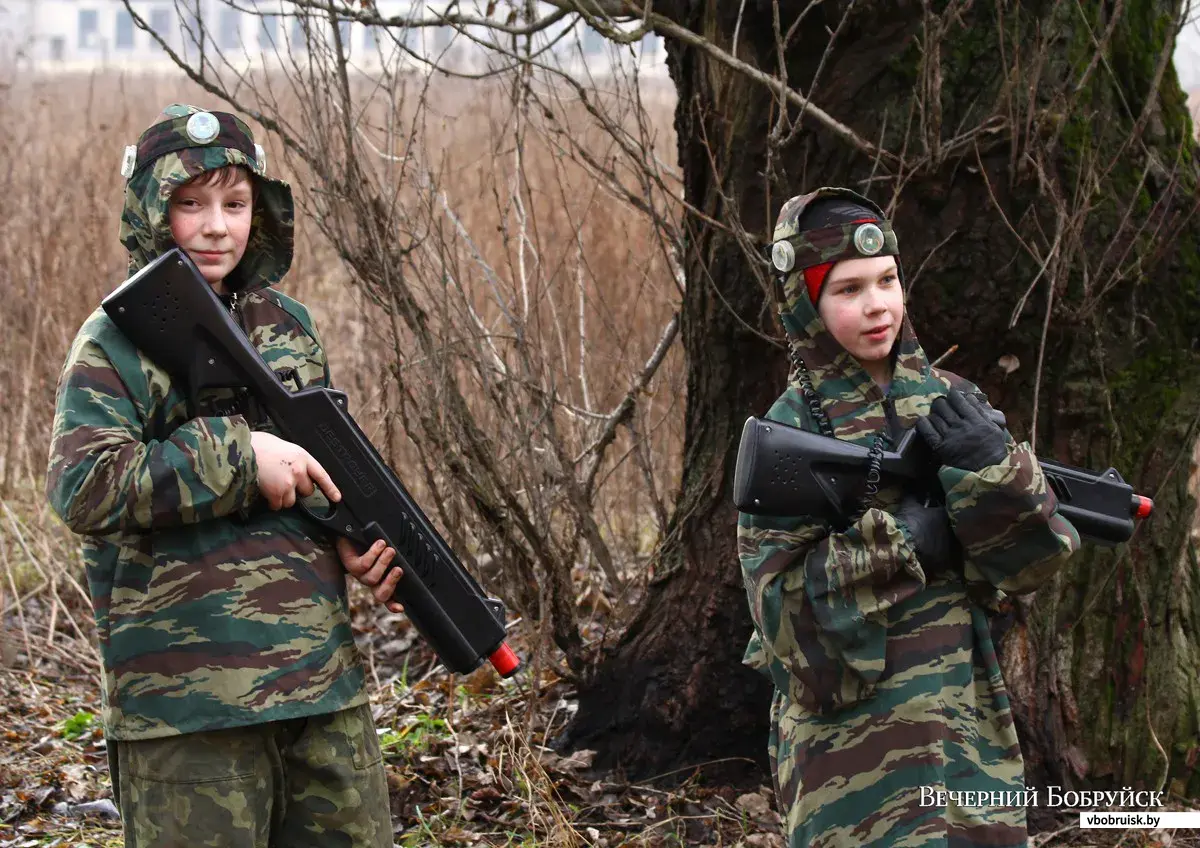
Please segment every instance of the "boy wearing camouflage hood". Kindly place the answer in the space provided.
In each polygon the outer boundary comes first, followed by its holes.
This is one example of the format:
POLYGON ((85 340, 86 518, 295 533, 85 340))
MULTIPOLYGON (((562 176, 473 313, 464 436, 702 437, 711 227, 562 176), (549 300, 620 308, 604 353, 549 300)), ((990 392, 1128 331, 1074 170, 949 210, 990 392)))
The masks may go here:
MULTIPOLYGON (((130 343, 98 307, 80 327, 60 376, 47 480, 48 498, 60 516, 82 539, 103 665, 103 712, 113 783, 129 846, 237 845, 392 846, 386 778, 350 623, 344 574, 348 571, 387 602, 400 576, 399 567, 381 579, 395 551, 373 548, 360 556, 345 539, 333 546, 321 528, 290 507, 318 487, 333 502, 341 497, 325 472, 305 450, 274 435, 273 425, 244 390, 216 389, 202 392, 191 410, 184 389, 130 343)), ((292 389, 331 384, 327 359, 306 307, 274 289, 291 265, 293 244, 293 201, 289 184, 266 176, 264 156, 245 123, 231 114, 172 104, 127 151, 123 171, 127 183, 120 237, 130 256, 131 274, 176 245, 185 250, 280 379, 292 389)))
POLYGON ((766 415, 769 419, 883 450, 896 445, 903 431, 916 426, 941 464, 938 474, 945 502, 928 506, 896 487, 882 486, 857 517, 836 526, 814 517, 770 518, 740 514, 738 532, 740 560, 755 628, 745 659, 775 683, 769 752, 789 846, 1024 846, 1026 835, 1021 754, 985 611, 1003 593, 1031 592, 1053 574, 1079 545, 1077 532, 1061 515, 1029 443, 1018 443, 988 419, 974 384, 929 364, 906 314, 896 235, 879 207, 848 189, 823 188, 785 203, 774 231, 771 260, 782 283, 781 317, 787 332, 793 368, 788 387, 766 415), (943 790, 987 793, 984 806, 941 805, 943 790))

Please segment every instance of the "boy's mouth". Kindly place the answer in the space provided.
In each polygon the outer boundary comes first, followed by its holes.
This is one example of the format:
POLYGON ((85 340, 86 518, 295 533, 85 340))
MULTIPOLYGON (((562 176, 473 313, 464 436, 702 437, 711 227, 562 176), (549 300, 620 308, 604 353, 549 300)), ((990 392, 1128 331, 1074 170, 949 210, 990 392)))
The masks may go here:
POLYGON ((864 332, 863 334, 869 338, 874 339, 880 339, 886 336, 886 334, 890 328, 890 325, 880 325, 864 332))

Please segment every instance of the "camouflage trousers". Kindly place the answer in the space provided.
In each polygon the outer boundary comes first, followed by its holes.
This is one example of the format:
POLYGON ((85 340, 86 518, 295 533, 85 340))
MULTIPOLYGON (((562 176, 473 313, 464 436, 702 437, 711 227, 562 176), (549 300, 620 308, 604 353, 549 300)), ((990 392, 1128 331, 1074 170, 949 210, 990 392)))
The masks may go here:
POLYGON ((237 728, 140 741, 119 741, 110 747, 113 784, 124 826, 126 848, 193 846, 220 846, 224 848, 297 848, 321 846, 393 848, 386 775, 368 704, 333 713, 237 728))

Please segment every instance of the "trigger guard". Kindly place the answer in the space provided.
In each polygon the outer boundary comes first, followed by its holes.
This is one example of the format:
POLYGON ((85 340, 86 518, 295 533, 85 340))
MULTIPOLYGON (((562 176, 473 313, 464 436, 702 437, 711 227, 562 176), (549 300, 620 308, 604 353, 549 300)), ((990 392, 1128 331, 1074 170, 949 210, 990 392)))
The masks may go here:
POLYGON ((340 503, 331 503, 332 511, 325 515, 318 514, 302 501, 298 500, 295 505, 309 518, 340 536, 346 537, 365 546, 370 544, 360 528, 356 528, 353 524, 345 523, 345 519, 338 517, 342 510, 340 503))

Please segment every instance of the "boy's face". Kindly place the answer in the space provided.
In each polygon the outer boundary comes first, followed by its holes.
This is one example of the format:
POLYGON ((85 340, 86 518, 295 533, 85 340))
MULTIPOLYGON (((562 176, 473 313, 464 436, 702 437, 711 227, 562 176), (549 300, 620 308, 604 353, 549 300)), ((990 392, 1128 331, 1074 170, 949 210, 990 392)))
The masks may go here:
POLYGON ((186 252, 218 294, 226 294, 222 281, 239 263, 245 252, 251 228, 253 205, 251 177, 239 169, 237 181, 224 185, 220 179, 206 185, 192 180, 174 190, 169 205, 169 224, 175 243, 186 252))
POLYGON ((874 362, 887 357, 900 331, 904 313, 904 299, 894 256, 876 256, 838 261, 829 271, 818 298, 818 312, 826 327, 842 347, 861 362, 874 362))

